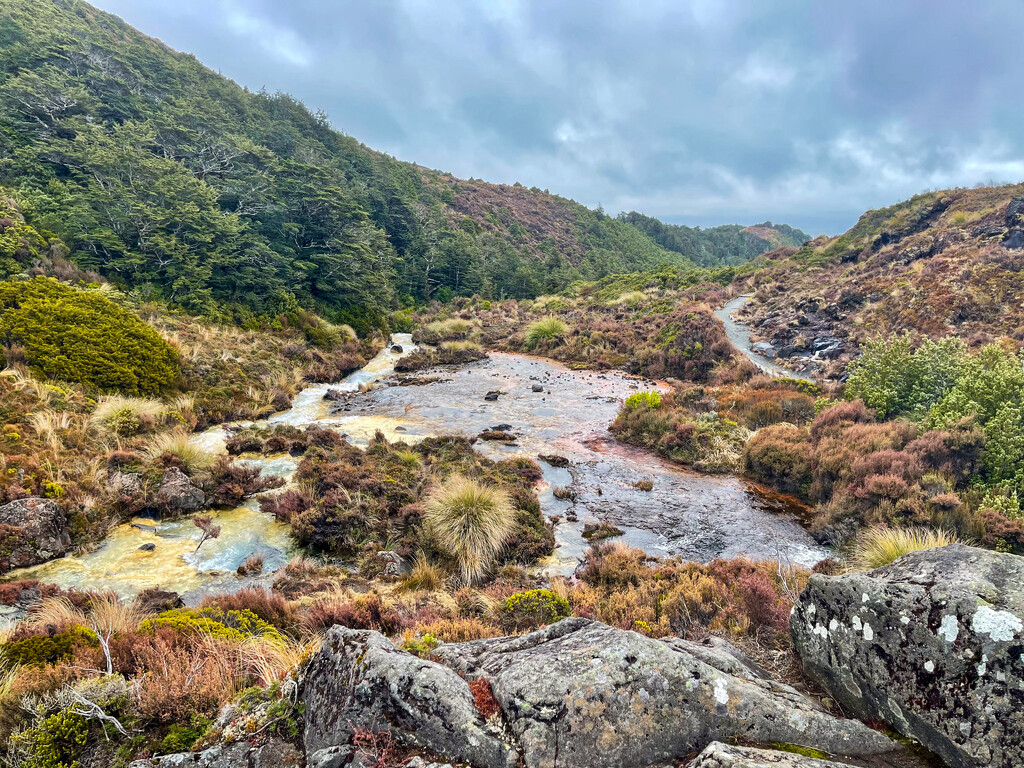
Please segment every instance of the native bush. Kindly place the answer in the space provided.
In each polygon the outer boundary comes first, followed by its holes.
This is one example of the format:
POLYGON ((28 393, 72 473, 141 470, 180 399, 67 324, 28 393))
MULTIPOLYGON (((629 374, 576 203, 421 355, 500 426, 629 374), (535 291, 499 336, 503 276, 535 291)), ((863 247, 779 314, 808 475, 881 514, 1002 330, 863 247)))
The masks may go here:
POLYGON ((500 613, 500 618, 503 630, 510 633, 528 630, 556 622, 571 615, 571 607, 568 601, 547 589, 535 589, 513 595, 506 599, 500 613))
POLYGON ((97 291, 70 288, 51 278, 37 278, 30 281, 0 284, 0 340, 5 346, 20 345, 31 369, 37 374, 52 379, 77 383, 108 392, 119 392, 130 395, 155 394, 168 387, 177 377, 179 367, 177 353, 153 328, 97 291))

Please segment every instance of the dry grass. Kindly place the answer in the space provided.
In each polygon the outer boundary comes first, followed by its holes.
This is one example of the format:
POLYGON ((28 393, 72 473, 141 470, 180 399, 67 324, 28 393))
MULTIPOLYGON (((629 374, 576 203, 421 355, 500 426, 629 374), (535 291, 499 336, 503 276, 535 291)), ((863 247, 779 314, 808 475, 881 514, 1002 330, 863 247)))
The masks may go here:
POLYGON ((406 590, 421 590, 434 591, 443 588, 447 575, 443 569, 429 562, 421 552, 415 559, 410 572, 401 582, 401 587, 406 590))
POLYGON ((874 527, 864 531, 860 534, 852 547, 847 568, 852 571, 867 571, 889 564, 911 552, 943 547, 958 542, 957 537, 945 531, 922 528, 898 528, 874 527))
POLYGON ((296 640, 287 637, 257 636, 249 638, 237 648, 242 670, 255 676, 260 685, 265 686, 282 681, 297 667, 320 649, 324 636, 318 632, 302 639, 296 640))
POLYGON ((180 459, 189 473, 208 469, 213 463, 215 458, 213 454, 191 442, 189 433, 181 428, 154 436, 145 450, 151 459, 156 459, 167 453, 174 455, 180 459))
POLYGON ((460 475, 449 478, 430 493, 426 502, 424 521, 442 548, 456 558, 466 583, 475 583, 487 572, 496 556, 510 536, 515 522, 515 510, 507 493, 497 487, 483 484, 460 475))

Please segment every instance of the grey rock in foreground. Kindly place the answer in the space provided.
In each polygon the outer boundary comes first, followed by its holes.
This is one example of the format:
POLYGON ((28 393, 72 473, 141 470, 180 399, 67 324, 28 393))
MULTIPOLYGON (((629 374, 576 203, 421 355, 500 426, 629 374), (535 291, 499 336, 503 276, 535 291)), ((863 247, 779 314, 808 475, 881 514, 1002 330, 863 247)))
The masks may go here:
POLYGON ((288 743, 275 739, 271 739, 259 746, 253 746, 246 742, 215 746, 201 752, 172 754, 150 759, 139 760, 130 764, 127 768, 302 768, 306 763, 300 751, 288 743))
POLYGON ((165 472, 157 494, 158 506, 162 514, 173 516, 192 513, 202 509, 205 503, 205 493, 190 480, 188 476, 177 467, 171 467, 165 472))
POLYGON ((808 757, 788 752, 722 744, 718 742, 712 742, 692 761, 688 764, 687 768, 851 768, 848 764, 808 757))
MULTIPOLYGON (((57 503, 51 499, 32 497, 9 502, 0 507, 0 525, 10 526, 17 529, 9 541, 3 542, 9 552, 0 554, 0 560, 5 560, 9 568, 23 567, 40 563, 65 555, 71 546, 66 516, 57 503)), ((0 564, 0 573, 5 569, 0 564)))
POLYGON ((908 554, 892 564, 865 574, 813 575, 791 618, 791 632, 806 675, 826 688, 835 699, 860 718, 881 718, 905 735, 916 738, 955 768, 1024 766, 1024 558, 958 545, 908 554))
POLYGON ((335 626, 329 630, 321 649, 313 658, 306 669, 302 695, 305 706, 305 745, 310 765, 339 765, 356 730, 387 731, 402 745, 426 750, 452 761, 493 768, 516 765, 516 753, 488 729, 476 708, 467 682, 450 669, 399 650, 378 632, 335 626))
MULTIPOLYGON (((434 656, 469 678, 487 678, 507 724, 518 741, 526 768, 623 768, 658 765, 678 759, 714 741, 739 737, 756 743, 787 742, 839 754, 877 754, 895 749, 895 743, 859 722, 838 719, 821 710, 790 687, 749 676, 741 677, 706 663, 682 646, 579 618, 570 618, 527 635, 440 646, 434 656)), ((719 648, 703 656, 735 671, 747 668, 719 648)))

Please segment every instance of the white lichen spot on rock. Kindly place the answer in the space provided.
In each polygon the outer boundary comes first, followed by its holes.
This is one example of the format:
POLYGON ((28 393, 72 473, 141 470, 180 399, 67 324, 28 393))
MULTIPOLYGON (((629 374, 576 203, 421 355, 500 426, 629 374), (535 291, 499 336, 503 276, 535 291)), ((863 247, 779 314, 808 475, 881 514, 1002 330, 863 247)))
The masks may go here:
POLYGON ((816 608, 815 604, 812 603, 808 605, 807 610, 808 615, 809 615, 813 616, 816 612, 816 608))
POLYGON ((933 672, 935 668, 935 663, 931 660, 926 660, 924 664, 924 669, 929 673, 933 672))
POLYGON ((869 595, 867 593, 863 593, 862 596, 862 603, 868 603, 870 599, 869 595))
POLYGON ((828 631, 823 624, 819 623, 814 626, 813 631, 815 635, 819 635, 823 639, 828 639, 828 631))
POLYGON ((957 619, 955 615, 947 615, 943 617, 937 634, 948 642, 951 643, 955 642, 959 634, 959 628, 957 619))
POLYGON ((903 625, 909 625, 910 621, 910 617, 903 615, 905 616, 901 616, 900 621, 903 625))
POLYGON ((854 615, 851 620, 851 623, 854 629, 859 632, 862 628, 862 623, 860 617, 856 615, 854 615))
POLYGON ((984 653, 982 657, 982 662, 977 666, 977 670, 979 677, 984 676, 986 672, 987 668, 987 663, 988 657, 984 653))
POLYGON ((863 636, 865 640, 870 641, 873 639, 873 631, 870 625, 865 622, 863 626, 863 636))
POLYGON ((715 681, 713 690, 715 701, 721 705, 725 705, 728 703, 729 699, 727 684, 724 678, 718 677, 715 681))
POLYGON ((977 610, 972 620, 972 629, 977 633, 986 634, 994 641, 1010 641, 1024 626, 1021 619, 1009 611, 994 610, 990 606, 982 605, 977 610))
POLYGON ((838 619, 832 618, 829 623, 829 631, 834 631, 838 628, 839 624, 838 619))
POLYGON ((799 731, 804 731, 808 726, 807 716, 802 712, 798 710, 794 710, 788 717, 788 721, 791 726, 799 731))

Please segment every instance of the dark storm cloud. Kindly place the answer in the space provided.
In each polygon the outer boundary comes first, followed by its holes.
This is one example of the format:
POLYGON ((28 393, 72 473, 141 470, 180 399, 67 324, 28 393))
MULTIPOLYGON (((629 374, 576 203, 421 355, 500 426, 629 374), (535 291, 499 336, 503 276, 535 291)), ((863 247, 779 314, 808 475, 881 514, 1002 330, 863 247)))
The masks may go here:
POLYGON ((98 5, 251 88, 282 89, 327 112, 335 126, 379 150, 459 175, 537 186, 613 211, 635 209, 673 221, 705 224, 773 218, 816 232, 846 229, 865 208, 889 204, 928 188, 1024 179, 1024 101, 1018 97, 1024 62, 1024 4, 1018 0, 861 0, 851 3, 785 0, 667 0, 608 2, 593 0, 344 0, 99 0, 98 5))

